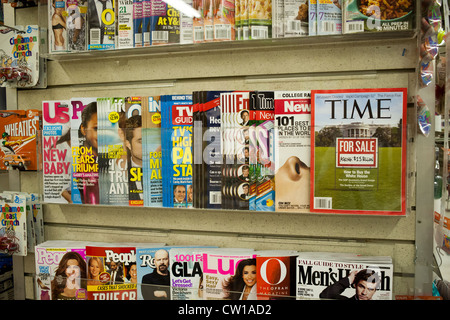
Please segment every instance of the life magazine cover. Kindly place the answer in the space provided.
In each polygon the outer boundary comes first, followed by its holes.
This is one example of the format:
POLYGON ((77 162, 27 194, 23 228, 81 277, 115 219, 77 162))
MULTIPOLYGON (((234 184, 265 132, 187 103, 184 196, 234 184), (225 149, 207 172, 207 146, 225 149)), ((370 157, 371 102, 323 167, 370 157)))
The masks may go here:
POLYGON ((407 88, 393 88, 391 89, 361 89, 312 91, 312 126, 315 132, 311 136, 311 169, 310 212, 391 215, 400 216, 406 214, 406 195, 405 191, 406 163, 406 112, 407 88))

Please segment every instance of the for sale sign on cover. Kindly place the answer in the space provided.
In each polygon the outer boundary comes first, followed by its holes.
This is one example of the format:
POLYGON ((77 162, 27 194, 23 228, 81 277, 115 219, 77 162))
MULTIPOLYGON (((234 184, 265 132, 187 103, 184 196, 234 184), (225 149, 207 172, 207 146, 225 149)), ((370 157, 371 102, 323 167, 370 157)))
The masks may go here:
POLYGON ((312 109, 311 122, 315 132, 311 136, 311 171, 310 212, 391 215, 405 215, 406 211, 405 189, 406 155, 406 108, 407 90, 403 88, 393 89, 371 89, 325 90, 312 91, 312 109))

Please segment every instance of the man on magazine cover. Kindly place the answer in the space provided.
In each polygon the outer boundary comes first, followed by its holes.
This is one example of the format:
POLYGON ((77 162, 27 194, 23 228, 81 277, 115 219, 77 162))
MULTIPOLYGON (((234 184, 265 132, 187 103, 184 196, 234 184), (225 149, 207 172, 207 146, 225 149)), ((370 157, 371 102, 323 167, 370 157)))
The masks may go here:
POLYGON ((176 185, 174 189, 174 204, 185 204, 186 202, 186 187, 183 185, 176 185))
POLYGON ((364 269, 359 271, 357 270, 352 271, 347 277, 342 278, 338 281, 331 285, 327 287, 320 293, 319 297, 325 299, 352 300, 371 300, 376 291, 378 286, 380 282, 380 278, 376 271, 369 269, 364 269), (355 288, 356 294, 351 297, 347 297, 340 294, 350 287, 355 288))
POLYGON ((155 266, 153 272, 143 276, 142 281, 141 292, 144 300, 166 300, 170 299, 170 285, 169 262, 169 252, 163 249, 161 249, 155 252, 154 261, 155 266))

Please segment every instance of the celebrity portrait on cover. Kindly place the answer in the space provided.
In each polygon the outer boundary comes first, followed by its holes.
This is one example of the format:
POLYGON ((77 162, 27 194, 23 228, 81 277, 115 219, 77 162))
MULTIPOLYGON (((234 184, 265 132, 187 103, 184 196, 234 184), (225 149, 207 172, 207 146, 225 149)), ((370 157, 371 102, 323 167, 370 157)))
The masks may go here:
POLYGON ((256 291, 257 288, 256 283, 257 277, 256 272, 256 259, 246 259, 241 261, 240 261, 236 269, 235 275, 230 277, 224 284, 224 290, 226 295, 224 299, 235 300, 257 300, 256 291))
POLYGON ((169 255, 168 251, 164 249, 159 249, 161 250, 156 251, 154 257, 154 264, 155 266, 153 272, 145 275, 142 278, 141 292, 144 300, 166 300, 170 299, 170 285, 169 262, 169 255))
POLYGON ((86 277, 86 263, 79 253, 71 251, 65 254, 61 259, 52 281, 51 280, 52 294, 52 300, 74 300, 78 291, 83 288, 82 282, 86 277))
POLYGON ((378 286, 380 282, 380 278, 377 272, 373 270, 369 269, 363 269, 359 271, 357 270, 352 271, 347 277, 342 278, 338 281, 324 289, 320 294, 320 298, 328 299, 349 300, 371 300, 376 291, 378 286), (340 294, 350 287, 355 288, 355 294, 351 297, 346 297, 340 294))

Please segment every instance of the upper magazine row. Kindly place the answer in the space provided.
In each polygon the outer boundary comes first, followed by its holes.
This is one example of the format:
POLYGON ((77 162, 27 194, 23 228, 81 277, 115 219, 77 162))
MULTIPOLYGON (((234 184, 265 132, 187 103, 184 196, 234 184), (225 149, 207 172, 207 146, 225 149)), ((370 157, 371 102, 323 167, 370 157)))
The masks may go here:
POLYGON ((49 203, 69 203, 161 207, 188 207, 214 209, 365 214, 402 216, 406 214, 406 110, 407 92, 405 88, 383 89, 316 90, 311 91, 198 91, 188 94, 138 97, 94 98, 75 98, 65 101, 43 101, 42 151, 43 201, 49 203))
POLYGON ((396 1, 392 0, 377 1, 365 0, 206 0, 53 0, 48 6, 49 53, 72 52, 95 50, 137 48, 169 44, 183 44, 222 41, 262 39, 371 32, 415 30, 415 0, 396 1))

